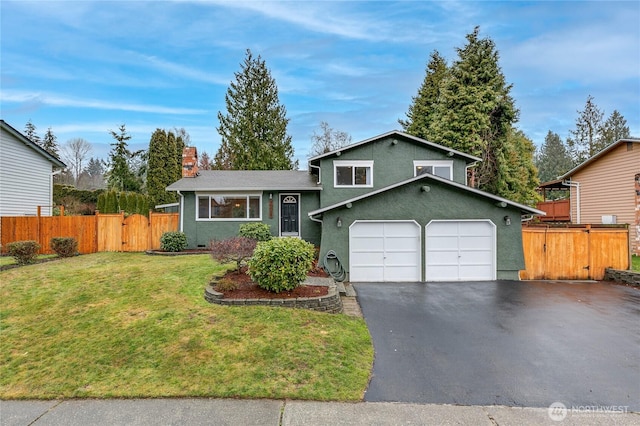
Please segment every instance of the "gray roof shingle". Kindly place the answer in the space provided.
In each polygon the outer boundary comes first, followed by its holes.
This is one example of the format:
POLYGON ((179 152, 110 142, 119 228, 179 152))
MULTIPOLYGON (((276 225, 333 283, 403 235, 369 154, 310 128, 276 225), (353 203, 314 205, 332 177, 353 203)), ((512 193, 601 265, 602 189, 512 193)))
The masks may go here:
POLYGON ((296 190, 322 190, 321 185, 317 184, 317 178, 306 171, 276 170, 207 170, 199 172, 196 178, 183 178, 167 187, 167 191, 234 191, 285 190, 289 191, 296 190))

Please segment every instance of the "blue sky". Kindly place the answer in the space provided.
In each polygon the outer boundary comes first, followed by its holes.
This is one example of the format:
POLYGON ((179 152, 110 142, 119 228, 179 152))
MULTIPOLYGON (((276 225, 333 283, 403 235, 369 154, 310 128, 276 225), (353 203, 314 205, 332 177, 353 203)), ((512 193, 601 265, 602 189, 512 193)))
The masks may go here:
POLYGON ((58 1, 16 2, 1 0, 1 78, 0 95, 1 117, 20 131, 30 119, 42 136, 50 126, 61 144, 73 138, 84 138, 93 145, 93 156, 107 158, 112 139, 108 132, 124 123, 132 137, 130 144, 133 149, 145 149, 155 128, 185 127, 198 150, 214 155, 219 145, 217 111, 226 113, 224 95, 248 49, 265 60, 278 86, 281 103, 285 105, 296 155, 304 169, 311 136, 321 121, 350 134, 355 142, 398 128, 423 79, 430 52, 437 49, 450 63, 456 59, 456 49, 465 45, 465 35, 480 25, 480 35, 492 38, 500 54, 500 64, 521 114, 517 126, 539 146, 549 129, 566 139, 589 94, 607 118, 616 108, 626 119, 633 135, 640 137, 640 1, 611 2, 551 1, 443 1, 254 2, 236 1, 58 1))

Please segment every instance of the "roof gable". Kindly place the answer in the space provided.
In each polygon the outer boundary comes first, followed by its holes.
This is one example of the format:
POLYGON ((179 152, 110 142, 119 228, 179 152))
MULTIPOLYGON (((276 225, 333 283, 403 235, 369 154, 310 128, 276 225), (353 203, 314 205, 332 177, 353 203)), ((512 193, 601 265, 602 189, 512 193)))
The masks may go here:
POLYGON ((434 143, 397 130, 393 130, 385 133, 347 146, 322 154, 313 157, 309 159, 309 163, 313 162, 317 162, 322 159, 333 156, 338 156, 343 152, 351 150, 359 147, 368 144, 390 137, 394 137, 401 139, 447 153, 450 156, 455 156, 464 159, 468 164, 480 161, 482 160, 480 158, 434 143))
POLYGON ((66 164, 56 157, 51 154, 29 139, 20 132, 11 126, 3 120, 0 120, 0 126, 3 130, 10 134, 19 141, 23 143, 38 154, 42 156, 52 163, 57 167, 61 168, 65 168, 66 164))
POLYGON ((371 197, 420 180, 432 180, 466 192, 472 193, 488 199, 495 202, 502 203, 506 206, 512 206, 520 209, 523 214, 527 214, 546 215, 546 213, 540 210, 518 203, 509 200, 490 193, 486 192, 442 178, 431 174, 426 173, 414 177, 385 187, 377 190, 373 191, 315 210, 308 213, 309 216, 315 216, 334 209, 342 207, 354 202, 371 197))
POLYGON ((601 158, 605 156, 619 146, 624 143, 631 143, 640 145, 640 139, 633 139, 630 138, 626 139, 621 139, 613 143, 580 164, 563 175, 557 179, 561 181, 570 177, 576 173, 588 167, 593 163, 597 161, 601 158))

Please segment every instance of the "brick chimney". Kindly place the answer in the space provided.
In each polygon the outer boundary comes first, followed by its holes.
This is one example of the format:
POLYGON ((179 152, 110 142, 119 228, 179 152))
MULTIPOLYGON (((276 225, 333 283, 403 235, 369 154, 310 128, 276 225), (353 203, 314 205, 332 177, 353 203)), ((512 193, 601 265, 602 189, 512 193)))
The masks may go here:
POLYGON ((196 147, 186 147, 183 149, 182 160, 182 178, 195 178, 198 174, 198 158, 197 151, 196 147))

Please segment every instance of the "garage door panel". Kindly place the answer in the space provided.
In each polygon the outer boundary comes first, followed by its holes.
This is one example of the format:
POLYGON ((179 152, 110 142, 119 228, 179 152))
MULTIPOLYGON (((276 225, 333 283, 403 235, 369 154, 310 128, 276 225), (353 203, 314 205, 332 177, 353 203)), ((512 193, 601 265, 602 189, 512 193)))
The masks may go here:
POLYGON ((453 221, 432 221, 426 226, 425 275, 427 281, 466 281, 491 280, 495 278, 495 227, 490 221, 453 221))
POLYGON ((378 251, 382 252, 384 249, 384 239, 382 238, 361 237, 357 237, 352 239, 351 246, 352 250, 357 251, 378 251))
POLYGON ((350 265, 349 272, 351 281, 419 281, 421 273, 420 269, 421 251, 420 228, 415 222, 355 222, 350 228, 349 235, 350 265))

